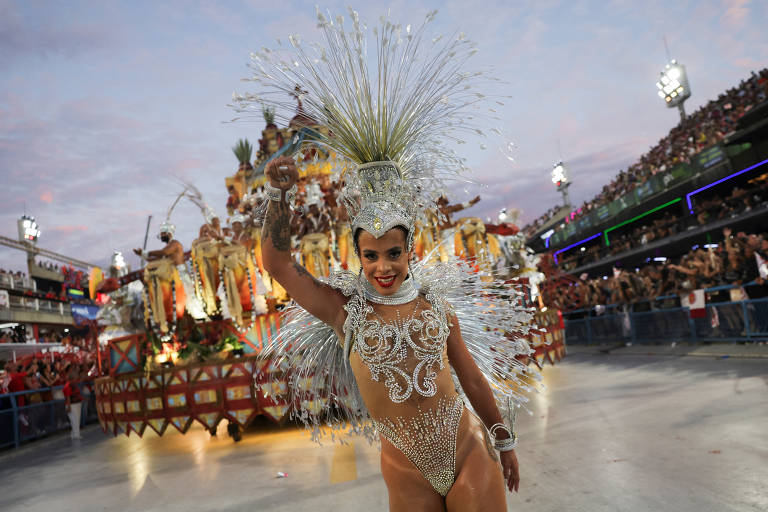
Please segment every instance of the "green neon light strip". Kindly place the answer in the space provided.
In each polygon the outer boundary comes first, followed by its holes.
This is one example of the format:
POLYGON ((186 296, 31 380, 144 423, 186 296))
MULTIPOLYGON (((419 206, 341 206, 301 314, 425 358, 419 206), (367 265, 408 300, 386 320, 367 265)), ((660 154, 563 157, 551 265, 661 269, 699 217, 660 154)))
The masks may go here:
POLYGON ((682 201, 682 197, 678 197, 678 198, 656 207, 641 214, 631 219, 625 221, 621 223, 609 228, 604 231, 604 235, 606 246, 610 246, 610 242, 608 237, 608 233, 613 230, 617 229, 631 223, 644 217, 648 215, 678 202, 682 201))

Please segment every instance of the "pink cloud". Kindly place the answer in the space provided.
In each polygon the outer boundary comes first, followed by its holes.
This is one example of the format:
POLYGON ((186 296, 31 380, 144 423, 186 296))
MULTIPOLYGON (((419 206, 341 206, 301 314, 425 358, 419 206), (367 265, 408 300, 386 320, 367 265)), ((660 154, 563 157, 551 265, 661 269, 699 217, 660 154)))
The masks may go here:
POLYGON ((751 0, 725 0, 724 3, 727 8, 725 13, 723 16, 727 24, 732 26, 739 25, 748 17, 750 10, 748 6, 751 0))
POLYGON ((53 196, 51 192, 47 190, 41 193, 39 197, 40 200, 50 205, 53 201, 53 196))
POLYGON ((88 226, 84 225, 57 225, 59 226, 54 226, 49 229, 55 232, 66 234, 70 234, 78 232, 83 232, 88 231, 88 226))

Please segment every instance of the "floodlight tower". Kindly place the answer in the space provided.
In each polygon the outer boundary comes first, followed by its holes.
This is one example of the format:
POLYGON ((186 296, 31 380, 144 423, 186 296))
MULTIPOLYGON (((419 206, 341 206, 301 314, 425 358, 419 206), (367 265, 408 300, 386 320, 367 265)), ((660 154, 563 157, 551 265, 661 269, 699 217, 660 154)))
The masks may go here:
POLYGON ((690 97, 691 92, 685 67, 673 58, 660 73, 660 78, 656 85, 658 89, 658 95, 665 100, 668 108, 678 107, 682 122, 687 117, 684 108, 684 101, 690 97))
POLYGON ((17 222, 18 227, 19 241, 36 244, 41 232, 33 216, 23 215, 17 222))
POLYGON ((565 208, 569 209, 571 206, 568 193, 568 188, 571 184, 568 179, 567 170, 562 161, 555 164, 551 172, 552 183, 556 185, 557 189, 562 195, 565 208))

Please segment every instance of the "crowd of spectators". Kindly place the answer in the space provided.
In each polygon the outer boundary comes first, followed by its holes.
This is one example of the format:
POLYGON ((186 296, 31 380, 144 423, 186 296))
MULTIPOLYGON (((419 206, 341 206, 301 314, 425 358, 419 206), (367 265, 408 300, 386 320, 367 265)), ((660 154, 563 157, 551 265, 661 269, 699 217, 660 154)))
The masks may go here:
POLYGON ((36 263, 38 267, 49 271, 63 274, 63 268, 60 268, 58 264, 55 264, 49 261, 38 260, 36 263))
MULTIPOLYGON (((79 437, 79 428, 80 408, 85 406, 87 418, 87 405, 93 393, 92 381, 97 375, 96 363, 86 361, 82 362, 66 358, 60 354, 49 353, 42 357, 38 355, 26 358, 23 362, 4 361, 0 375, 0 410, 9 408, 10 404, 7 393, 29 392, 15 395, 16 406, 21 408, 29 405, 49 403, 46 407, 33 407, 25 409, 19 413, 19 427, 22 437, 41 436, 67 426, 67 416, 74 407, 79 413, 68 421, 73 427, 73 437, 79 437), (74 417, 79 421, 73 422, 74 417)), ((5 442, 12 438, 12 423, 8 421, 12 416, 3 415, 0 424, 0 441, 5 442)))
MULTIPOLYGON (((584 202, 575 218, 576 219, 630 192, 656 174, 663 173, 674 168, 681 163, 690 163, 690 158, 703 149, 719 142, 728 134, 735 130, 738 119, 754 107, 768 98, 768 67, 757 72, 753 72, 749 78, 741 81, 739 85, 724 92, 716 99, 709 102, 684 119, 635 163, 623 170, 592 199, 584 202)), ((534 235, 551 216, 546 214, 522 229, 529 236, 534 235)))
POLYGON ((549 208, 546 212, 536 219, 527 225, 524 229, 525 234, 529 236, 534 234, 548 221, 561 211, 565 207, 561 205, 557 205, 549 208))
MULTIPOLYGON (((60 344, 66 347, 76 347, 83 350, 90 350, 92 343, 87 336, 70 332, 52 332, 40 334, 38 343, 60 344)), ((34 343, 35 341, 26 329, 21 330, 10 328, 0 330, 0 344, 15 343, 25 343, 30 342, 34 343)))
POLYGON ((717 244, 710 244, 708 249, 696 248, 681 257, 677 263, 670 261, 654 261, 634 271, 614 268, 613 275, 589 279, 586 273, 568 286, 543 286, 544 300, 547 305, 566 311, 599 307, 611 304, 625 306, 642 302, 649 305, 657 300, 679 302, 679 296, 687 294, 694 290, 711 288, 726 285, 735 285, 737 290, 749 283, 755 284, 746 288, 746 294, 750 299, 764 296, 768 290, 765 263, 768 259, 768 232, 748 234, 741 232, 735 234, 727 227, 723 231, 723 240, 717 244))
POLYGON ((5 288, 29 288, 29 280, 25 272, 19 271, 13 271, 0 268, 0 287, 5 288))
POLYGON ((610 235, 610 245, 606 246, 601 240, 583 251, 576 250, 560 259, 560 267, 567 272, 598 260, 638 248, 681 232, 725 219, 737 217, 756 209, 768 207, 768 179, 746 187, 736 187, 726 196, 715 195, 694 206, 694 215, 677 216, 669 209, 655 219, 640 223, 634 229, 619 231, 610 235))
MULTIPOLYGON (((87 290, 87 282, 82 281, 83 273, 66 267, 59 267, 49 262, 45 263, 38 262, 37 266, 61 273, 65 280, 62 284, 49 285, 43 290, 28 279, 26 273, 19 271, 13 271, 0 268, 0 289, 8 290, 11 295, 21 297, 25 299, 40 299, 55 303, 94 304, 91 300, 85 297, 72 296, 67 294, 67 289, 87 290)), ((33 301, 23 300, 24 305, 34 306, 33 301)))

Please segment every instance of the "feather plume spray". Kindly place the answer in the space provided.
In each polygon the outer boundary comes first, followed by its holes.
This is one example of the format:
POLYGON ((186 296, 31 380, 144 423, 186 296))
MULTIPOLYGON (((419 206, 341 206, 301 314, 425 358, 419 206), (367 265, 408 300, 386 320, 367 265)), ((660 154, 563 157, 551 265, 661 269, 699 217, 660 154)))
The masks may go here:
MULTIPOLYGON (((515 410, 529 401, 527 395, 541 377, 517 360, 517 355, 528 356, 533 351, 524 337, 530 330, 533 309, 521 306, 519 291, 499 280, 488 282, 466 262, 454 259, 448 262, 435 264, 426 258, 412 266, 413 275, 421 291, 447 302, 457 317, 465 344, 490 385, 499 408, 510 418, 515 410)), ((262 353, 264 357, 276 359, 276 366, 291 368, 285 400, 295 405, 291 412, 292 417, 302 422, 312 433, 312 440, 319 442, 328 437, 333 441, 343 442, 346 434, 359 434, 375 442, 375 429, 365 407, 343 347, 343 343, 333 329, 293 303, 285 313, 278 336, 262 353)), ((352 272, 340 271, 331 275, 327 282, 347 296, 355 293, 358 275, 352 272)))
MULTIPOLYGON (((251 54, 252 81, 260 88, 257 93, 234 94, 231 106, 244 117, 259 116, 264 108, 274 109, 275 116, 287 122, 298 97, 304 113, 327 127, 332 136, 322 137, 315 143, 325 146, 338 157, 337 166, 344 170, 369 162, 391 160, 401 169, 408 194, 421 209, 436 209, 434 201, 445 192, 448 182, 457 181, 466 169, 465 160, 457 155, 451 146, 467 143, 466 136, 486 136, 478 122, 489 117, 498 119, 486 105, 492 98, 478 90, 496 80, 485 71, 462 71, 477 48, 462 33, 447 37, 431 34, 431 25, 437 11, 430 12, 418 29, 392 22, 388 17, 381 17, 379 25, 370 30, 353 9, 348 12, 352 27, 346 29, 344 17, 318 12, 317 19, 325 43, 303 45, 299 35, 288 36, 289 45, 275 50, 264 48, 251 54), (369 36, 374 40, 369 56, 369 36)), ((356 214, 355 177, 349 175, 342 199, 352 215, 356 214)))
POLYGON ((213 218, 217 216, 214 210, 206 203, 200 190, 195 185, 190 182, 182 181, 186 188, 185 193, 186 198, 199 208, 206 222, 210 222, 213 218))
POLYGON ((166 215, 166 222, 170 222, 170 219, 173 211, 180 201, 186 195, 187 191, 186 185, 183 190, 178 194, 173 202, 169 208, 166 215))

